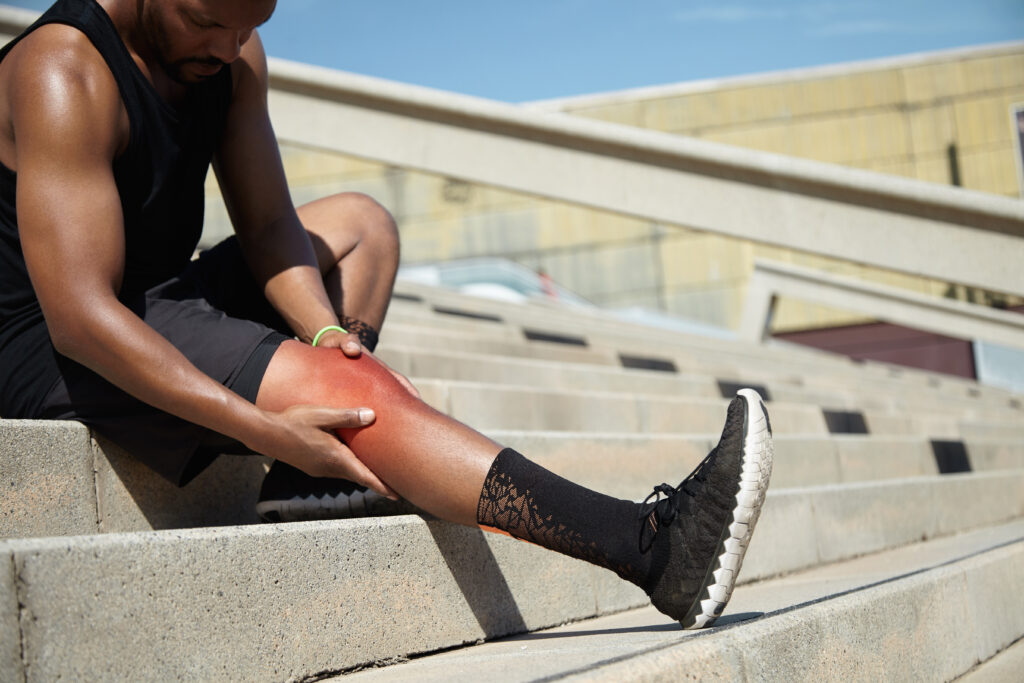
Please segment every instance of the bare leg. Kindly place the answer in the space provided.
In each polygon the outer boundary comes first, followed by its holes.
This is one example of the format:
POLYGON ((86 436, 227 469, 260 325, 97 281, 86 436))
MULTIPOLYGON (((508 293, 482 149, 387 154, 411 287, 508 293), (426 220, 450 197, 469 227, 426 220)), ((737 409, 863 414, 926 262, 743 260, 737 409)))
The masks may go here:
POLYGON ((722 612, 731 592, 763 500, 771 467, 770 429, 763 403, 754 391, 745 390, 732 402, 720 444, 690 477, 674 488, 666 484, 655 487, 654 502, 646 505, 612 498, 567 481, 430 407, 407 392, 387 368, 368 353, 352 360, 337 349, 315 348, 289 340, 279 347, 266 371, 256 402, 260 407, 277 411, 302 402, 335 407, 370 406, 378 418, 366 428, 338 430, 355 455, 394 491, 421 508, 448 521, 500 531, 615 571, 618 575, 644 588, 657 608, 676 619, 686 628, 708 625, 722 612))
POLYGON ((379 331, 384 319, 390 299, 399 261, 399 242, 397 228, 391 215, 378 203, 366 195, 355 193, 342 193, 315 201, 298 208, 300 220, 309 232, 328 294, 337 313, 360 320, 379 331))
MULTIPOLYGON (((310 203, 298 208, 298 214, 310 237, 327 294, 342 326, 357 336, 365 349, 374 351, 390 299, 399 261, 399 241, 395 221, 383 207, 368 196, 357 193, 340 193, 310 203)), ((316 482, 304 473, 282 462, 271 469, 264 483, 264 490, 277 491, 283 486, 291 490, 316 491, 316 482)), ((355 490, 361 501, 364 488, 359 486, 355 490)))
MULTIPOLYGON (((694 473, 677 487, 655 486, 655 502, 642 505, 593 492, 553 474, 430 407, 406 391, 389 370, 368 353, 352 360, 337 349, 318 349, 289 340, 280 346, 266 370, 256 402, 262 408, 278 411, 297 404, 372 408, 378 417, 370 427, 338 431, 355 455, 394 491, 417 506, 448 521, 500 531, 615 571, 647 592, 655 606, 688 628, 712 623, 727 603, 764 496, 771 465, 770 429, 760 397, 748 390, 732 402, 721 442, 694 473), (751 482, 748 472, 762 473, 751 482)), ((299 214, 310 232, 329 295, 338 313, 380 328, 389 301, 398 261, 398 242, 394 222, 380 206, 363 195, 339 195, 302 207, 299 214)))
POLYGON ((401 496, 415 505, 446 520, 466 525, 475 525, 478 499, 490 466, 501 446, 459 422, 438 412, 407 392, 384 366, 367 354, 352 360, 336 349, 316 349, 298 342, 283 342, 264 375, 256 404, 265 409, 277 411, 300 403, 339 407, 370 407, 377 415, 374 425, 358 430, 343 430, 341 436, 364 464, 401 496))

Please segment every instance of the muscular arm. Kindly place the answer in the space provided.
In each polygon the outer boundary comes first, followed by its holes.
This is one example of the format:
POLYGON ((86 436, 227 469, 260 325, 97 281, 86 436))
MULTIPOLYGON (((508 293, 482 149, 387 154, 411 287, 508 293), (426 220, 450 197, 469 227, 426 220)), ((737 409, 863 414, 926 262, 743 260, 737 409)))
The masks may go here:
POLYGON ((48 26, 35 31, 10 55, 5 82, 15 140, 19 232, 28 269, 56 349, 149 404, 242 441, 256 451, 283 459, 313 473, 349 476, 387 494, 388 489, 325 430, 353 421, 350 414, 300 407, 274 414, 259 409, 200 372, 174 347, 117 300, 124 268, 124 230, 120 202, 112 171, 112 161, 125 142, 129 127, 117 88, 103 61, 80 34, 64 26, 48 26))
POLYGON ((289 194, 279 151, 267 110, 268 75, 265 56, 258 35, 254 34, 243 48, 241 56, 232 66, 235 85, 224 138, 215 158, 214 165, 228 209, 247 263, 263 286, 266 297, 286 320, 297 336, 308 342, 325 326, 339 324, 326 292, 313 247, 297 215, 289 194))

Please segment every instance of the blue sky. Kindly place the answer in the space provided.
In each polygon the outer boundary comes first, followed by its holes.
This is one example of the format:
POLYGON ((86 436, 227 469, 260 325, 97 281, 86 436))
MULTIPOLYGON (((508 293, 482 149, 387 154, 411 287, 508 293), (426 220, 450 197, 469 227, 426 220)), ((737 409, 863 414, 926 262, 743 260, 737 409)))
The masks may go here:
MULTIPOLYGON (((1024 0, 501 0, 279 0, 276 14, 261 32, 271 55, 404 82, 514 102, 850 61, 956 47, 1024 39, 1024 0)), ((49 0, 5 0, 11 4, 43 10, 49 0)))

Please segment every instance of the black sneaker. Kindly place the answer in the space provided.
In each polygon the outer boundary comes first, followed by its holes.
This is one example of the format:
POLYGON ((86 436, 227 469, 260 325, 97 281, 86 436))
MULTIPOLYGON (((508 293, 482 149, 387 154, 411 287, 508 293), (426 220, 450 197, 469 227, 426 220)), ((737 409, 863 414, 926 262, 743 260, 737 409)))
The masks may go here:
POLYGON ((274 461, 262 484, 256 508, 259 518, 269 522, 282 522, 409 514, 418 510, 405 500, 393 501, 353 482, 342 479, 312 477, 281 461, 274 461))
POLYGON ((719 444, 679 486, 659 485, 644 502, 641 513, 640 552, 653 552, 654 570, 645 588, 655 607, 677 620, 687 629, 709 626, 721 615, 730 597, 747 548, 765 498, 773 461, 772 433, 768 415, 761 397, 753 389, 742 389, 731 403, 719 444))

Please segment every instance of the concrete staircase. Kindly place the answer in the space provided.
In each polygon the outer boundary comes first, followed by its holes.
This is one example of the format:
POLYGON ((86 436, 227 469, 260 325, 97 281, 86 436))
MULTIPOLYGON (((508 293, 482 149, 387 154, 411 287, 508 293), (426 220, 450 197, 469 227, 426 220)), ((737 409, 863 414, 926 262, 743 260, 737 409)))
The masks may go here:
POLYGON ((0 680, 320 680, 338 675, 395 680, 676 679, 688 676, 736 680, 957 678, 1024 637, 1024 398, 965 381, 782 346, 755 346, 633 326, 594 313, 546 304, 508 305, 400 283, 378 355, 415 381, 425 400, 565 476, 613 495, 642 499, 659 482, 677 483, 711 449, 736 386, 756 386, 768 400, 777 444, 772 488, 733 600, 717 628, 687 634, 650 607, 642 593, 608 572, 517 541, 417 516, 269 525, 256 524, 252 507, 266 460, 225 456, 184 490, 173 488, 77 423, 0 422, 0 633, 0 680))

